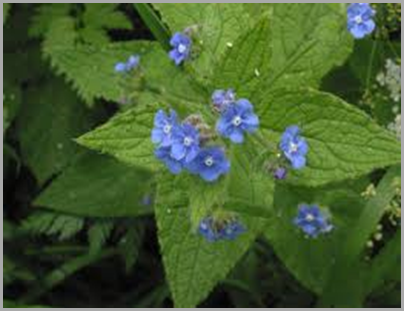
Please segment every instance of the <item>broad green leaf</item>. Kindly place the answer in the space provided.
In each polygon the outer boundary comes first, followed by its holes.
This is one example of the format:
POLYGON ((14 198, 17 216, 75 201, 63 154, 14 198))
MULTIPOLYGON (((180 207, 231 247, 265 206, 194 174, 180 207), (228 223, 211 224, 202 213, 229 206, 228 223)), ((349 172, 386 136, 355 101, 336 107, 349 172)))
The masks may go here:
POLYGON ((193 206, 189 206, 187 195, 176 183, 174 179, 167 176, 164 181, 159 182, 156 206, 156 215, 159 232, 159 239, 166 273, 176 307, 194 307, 203 300, 216 285, 225 277, 247 250, 262 227, 262 221, 246 217, 241 217, 249 231, 233 241, 226 241, 214 243, 209 243, 196 233, 191 227, 189 213, 193 206))
POLYGON ((320 188, 299 188, 281 183, 276 186, 273 217, 269 219, 266 225, 265 235, 270 242, 275 252, 289 270, 305 287, 318 294, 322 292, 327 278, 334 266, 340 247, 344 245, 350 228, 358 217, 364 206, 360 193, 365 187, 360 184, 352 183, 341 185, 332 185, 320 188), (330 234, 314 239, 308 239, 293 223, 293 219, 297 216, 298 206, 303 203, 315 203, 330 211, 334 229, 330 234))
POLYGON ((284 89, 267 94, 264 101, 260 103, 259 115, 261 122, 261 127, 272 130, 280 134, 290 125, 299 125, 309 145, 309 149, 307 167, 300 171, 293 171, 291 178, 293 182, 313 186, 355 177, 365 174, 377 169, 400 163, 401 159, 401 145, 391 133, 375 124, 366 114, 332 95, 308 89, 293 90, 289 89, 284 89))
POLYGON ((267 17, 261 21, 251 30, 240 36, 234 43, 232 48, 230 48, 223 59, 216 68, 212 84, 218 89, 224 89, 231 88, 237 91, 238 96, 250 96, 250 90, 254 88, 260 82, 260 76, 267 74, 271 69, 271 57, 272 49, 271 42, 270 19, 267 17))
POLYGON ((101 127, 79 138, 79 143, 96 150, 108 153, 129 164, 138 166, 153 170, 157 170, 160 166, 154 155, 154 147, 150 138, 154 120, 154 116, 157 111, 166 107, 173 107, 183 118, 196 111, 210 115, 210 110, 207 104, 203 106, 204 101, 208 101, 209 96, 203 96, 204 92, 200 89, 186 76, 165 58, 165 52, 159 47, 155 45, 150 45, 151 49, 142 58, 141 62, 146 74, 145 78, 148 88, 134 97, 138 106, 128 110, 122 114, 117 116, 101 127), (201 111, 201 107, 206 108, 201 111))
POLYGON ((321 78, 332 68, 342 64, 351 52, 353 44, 352 36, 346 29, 346 6, 342 4, 330 4, 284 3, 272 5, 271 26, 271 44, 272 48, 271 69, 267 74, 262 85, 257 90, 262 91, 265 86, 272 88, 286 86, 317 86, 321 78))
POLYGON ((77 98, 73 92, 59 79, 53 77, 53 80, 47 82, 41 86, 30 87, 24 94, 20 113, 17 118, 17 128, 20 144, 23 162, 33 171, 39 183, 42 183, 50 177, 64 168, 71 160, 78 150, 78 146, 74 143, 73 139, 88 130, 94 122, 91 114, 77 98))
MULTIPOLYGON (((228 88, 235 88, 239 95, 248 97, 258 104, 265 97, 267 90, 287 86, 308 86, 317 87, 325 74, 335 67, 342 65, 352 50, 353 41, 349 33, 346 29, 346 10, 344 4, 331 4, 284 3, 268 5, 261 9, 261 14, 252 13, 254 19, 263 19, 253 29, 238 37, 232 48, 228 50, 216 69, 215 85, 228 88)), ((247 6, 247 11, 252 12, 247 6)))
POLYGON ((72 82, 73 86, 79 94, 89 105, 93 104, 95 98, 102 98, 117 101, 123 98, 122 80, 122 76, 114 71, 115 64, 120 61, 125 61, 130 55, 137 54, 142 56, 151 50, 151 43, 142 41, 123 43, 112 43, 101 46, 88 44, 81 44, 75 45, 77 34, 73 31, 74 21, 68 18, 55 20, 46 36, 43 48, 45 55, 49 57, 52 65, 60 73, 65 75, 67 79, 72 82))
POLYGON ((131 109, 117 115, 108 122, 100 127, 84 135, 77 139, 78 143, 92 149, 111 154, 120 160, 130 165, 151 170, 156 171, 160 166, 154 155, 154 146, 151 140, 151 131, 153 127, 154 116, 157 110, 154 106, 145 106, 131 109))
POLYGON ((235 145, 231 147, 230 154, 231 169, 229 174, 225 177, 226 190, 226 194, 224 202, 224 206, 226 209, 250 216, 266 218, 270 217, 272 213, 272 208, 274 188, 274 181, 272 175, 265 172, 261 164, 256 162, 259 147, 251 137, 248 137, 242 145, 235 145))
POLYGON ((66 213, 83 216, 100 217, 138 216, 143 214, 150 213, 150 208, 141 204, 142 199, 146 192, 150 190, 150 176, 146 173, 122 164, 111 158, 90 153, 82 156, 62 173, 34 202, 35 205, 66 213))
POLYGON ((234 4, 210 3, 180 3, 176 4, 152 4, 160 13, 163 19, 168 25, 172 33, 184 31, 188 27, 197 26, 198 28, 196 35, 201 45, 201 51, 191 63, 191 65, 195 71, 196 75, 199 80, 208 79, 212 74, 215 67, 223 54, 228 48, 228 43, 232 44, 240 34, 247 30, 251 22, 247 13, 244 9, 242 4, 232 3, 234 4))

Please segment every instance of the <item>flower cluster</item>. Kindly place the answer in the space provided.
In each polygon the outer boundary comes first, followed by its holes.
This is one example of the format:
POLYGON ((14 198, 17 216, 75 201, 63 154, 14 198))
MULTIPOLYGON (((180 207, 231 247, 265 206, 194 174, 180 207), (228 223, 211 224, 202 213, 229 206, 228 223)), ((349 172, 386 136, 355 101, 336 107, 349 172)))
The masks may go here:
POLYGON ((374 31, 376 25, 373 19, 376 13, 368 3, 353 3, 348 7, 347 14, 347 27, 349 31, 350 31, 354 38, 361 39, 370 34, 374 31))
POLYGON ((139 66, 140 60, 140 56, 138 55, 131 55, 126 62, 119 62, 115 65, 114 70, 115 68, 115 72, 122 73, 128 73, 139 66))
POLYGON ((212 182, 216 180, 223 174, 227 173, 230 168, 230 164, 226 157, 223 149, 216 146, 205 147, 201 145, 200 134, 198 128, 190 123, 189 119, 184 121, 183 123, 179 123, 177 114, 173 109, 168 116, 163 110, 159 110, 155 115, 154 126, 151 136, 152 142, 156 145, 155 156, 166 165, 169 170, 174 174, 179 174, 184 168, 193 174, 198 175, 208 182, 212 182))
MULTIPOLYGON (((203 123, 200 117, 191 115, 180 125, 177 114, 173 109, 168 116, 163 110, 159 110, 155 115, 154 126, 151 137, 152 141, 157 147, 155 151, 155 156, 166 165, 173 174, 179 174, 184 168, 191 173, 199 176, 206 181, 211 182, 215 181, 222 175, 227 173, 230 169, 230 163, 226 157, 225 151, 224 147, 207 145, 212 136, 209 132, 209 127, 203 123)), ((244 132, 251 133, 257 130, 259 124, 258 117, 254 114, 252 105, 247 99, 241 99, 236 101, 235 94, 231 91, 216 91, 212 96, 214 108, 220 107, 219 111, 221 114, 216 127, 218 133, 222 136, 228 138, 235 143, 242 143, 244 140, 244 132), (223 96, 217 96, 222 92, 223 96)))
POLYGON ((314 238, 321 234, 328 233, 333 229, 333 225, 329 221, 329 217, 324 213, 320 209, 317 205, 309 205, 303 204, 299 206, 298 215, 294 220, 294 224, 300 228, 308 237, 314 238))
POLYGON ((238 236, 246 231, 246 228, 238 220, 233 217, 223 220, 216 219, 210 216, 203 219, 199 224, 198 232, 208 241, 211 242, 215 242, 221 240, 235 240, 238 236))

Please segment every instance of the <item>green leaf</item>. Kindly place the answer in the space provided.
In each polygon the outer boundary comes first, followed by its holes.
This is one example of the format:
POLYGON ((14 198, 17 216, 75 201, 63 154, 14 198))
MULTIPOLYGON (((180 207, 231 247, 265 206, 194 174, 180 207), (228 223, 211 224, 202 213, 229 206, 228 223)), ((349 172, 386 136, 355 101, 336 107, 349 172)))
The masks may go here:
POLYGON ((250 90, 254 88, 260 81, 260 75, 272 70, 271 65, 271 58, 272 48, 270 40, 271 36, 270 25, 270 19, 267 17, 255 25, 252 30, 247 32, 239 37, 228 51, 223 59, 216 68, 212 84, 218 89, 222 89, 231 88, 237 91, 238 96, 246 96, 250 95, 250 90))
POLYGON ((215 85, 227 88, 235 88, 239 95, 245 96, 258 104, 265 96, 268 90, 288 86, 306 86, 317 87, 325 74, 335 67, 342 65, 351 52, 353 39, 346 29, 346 10, 345 5, 337 4, 330 4, 284 3, 268 5, 261 9, 261 14, 252 13, 252 18, 256 20, 266 16, 253 29, 238 37, 232 48, 225 54, 216 71, 215 85))
POLYGON ((159 42, 164 49, 167 50, 170 48, 169 42, 170 38, 168 30, 160 19, 154 11, 150 3, 135 3, 133 4, 142 19, 154 36, 159 42))
POLYGON ((193 231, 190 225, 187 194, 180 188, 176 186, 176 181, 167 175, 163 182, 159 182, 156 206, 156 215, 159 232, 159 239, 166 273, 176 307, 194 307, 205 298, 218 282, 225 278, 230 271, 247 250, 262 227, 262 220, 245 217, 241 217, 249 231, 234 241, 226 241, 214 243, 209 243, 193 231))
POLYGON ((127 230, 120 240, 118 247, 125 264, 125 269, 128 274, 131 271, 135 264, 138 258, 142 244, 144 235, 144 228, 141 223, 135 222, 130 222, 127 230))
POLYGON ((154 155, 154 146, 151 140, 151 130, 153 126, 154 115, 158 110, 150 105, 144 107, 137 107, 117 115, 108 122, 95 130, 84 135, 77 139, 78 143, 89 148, 100 151, 104 153, 110 153, 120 160, 130 165, 135 166, 153 171, 156 171, 160 166, 154 155))
POLYGON ((321 293, 329 275, 334 266, 340 247, 345 244, 350 228, 355 222, 364 206, 364 202, 360 194, 366 185, 351 182, 341 185, 335 184, 319 188, 309 188, 297 187, 281 183, 276 186, 273 216, 269 220, 266 226, 265 235, 270 242, 277 256, 281 259, 283 263, 301 284, 317 294, 321 293), (293 219, 297 216, 298 206, 303 203, 315 203, 330 211, 332 222, 335 228, 330 234, 314 239, 308 239, 293 223, 293 219))
POLYGON ((104 156, 91 154, 87 154, 82 156, 73 164, 69 167, 35 200, 34 205, 39 206, 46 207, 53 210, 82 216, 105 217, 135 216, 150 213, 150 208, 141 204, 142 197, 150 190, 150 175, 142 171, 128 167, 110 158, 104 156))
POLYGON ((31 168, 38 180, 41 184, 54 174, 59 172, 69 163, 78 150, 78 146, 74 143, 73 139, 89 129, 93 123, 91 114, 80 102, 72 91, 59 79, 53 78, 51 82, 48 82, 41 87, 36 86, 30 88, 24 93, 23 102, 20 113, 17 118, 17 130, 21 148, 22 158, 26 165, 31 168))
POLYGON ((318 86, 321 78, 331 69, 336 66, 342 65, 351 52, 353 44, 352 37, 346 29, 346 4, 329 4, 285 3, 272 5, 272 12, 271 43, 272 49, 271 66, 262 84, 256 89, 261 90, 264 86, 273 88, 287 86, 318 86))
POLYGON ((43 4, 36 7, 36 10, 31 19, 29 31, 29 35, 32 37, 41 37, 45 36, 47 32, 50 28, 52 23, 56 20, 69 16, 69 12, 72 8, 72 4, 66 3, 54 3, 52 4, 43 4))
POLYGON ((53 212, 44 211, 40 211, 33 214, 26 219, 23 224, 23 229, 35 235, 39 235, 41 234, 51 236, 55 236, 61 241, 70 239, 83 229, 84 225, 84 219, 75 216, 69 215, 58 214, 53 212))
POLYGON ((307 89, 292 90, 284 89, 268 94, 259 107, 264 107, 258 112, 262 128, 273 130, 278 133, 282 133, 289 125, 299 125, 309 145, 309 149, 307 167, 300 171, 293 171, 290 179, 294 182, 312 186, 316 186, 345 179, 357 177, 370 172, 375 169, 381 168, 400 163, 401 159, 401 145, 391 133, 375 124, 367 115, 340 99, 329 94, 307 89))
POLYGON ((124 43, 112 43, 101 46, 88 44, 83 44, 75 45, 76 34, 72 29, 74 26, 74 21, 68 18, 58 19, 52 26, 46 37, 43 47, 44 54, 50 58, 52 66, 56 68, 58 73, 65 75, 68 81, 71 81, 74 87, 82 98, 91 106, 94 102, 94 98, 102 98, 117 101, 122 98, 123 94, 122 83, 122 77, 114 71, 114 67, 117 62, 127 59, 130 55, 140 54, 142 58, 144 54, 150 51, 151 47, 151 43, 143 41, 130 42, 124 43))
POLYGON ((168 25, 172 32, 182 32, 188 27, 197 26, 198 28, 196 36, 199 43, 202 42, 201 47, 201 53, 197 55, 196 59, 191 61, 191 65, 195 71, 197 79, 208 79, 212 74, 214 69, 221 57, 228 48, 227 44, 234 42, 239 35, 248 29, 251 21, 242 4, 203 3, 159 4, 152 4, 160 13, 163 19, 168 25))
POLYGON ((379 183, 376 189, 376 195, 370 199, 359 217, 351 227, 348 234, 349 237, 340 249, 336 259, 336 263, 325 285, 320 302, 320 306, 345 306, 360 305, 365 298, 368 283, 360 285, 360 282, 369 281, 364 274, 359 274, 358 268, 360 264, 361 260, 360 256, 365 247, 367 241, 385 212, 385 208, 390 202, 396 194, 396 188, 394 184, 395 179, 401 176, 401 167, 396 166, 390 169, 379 183), (353 273, 358 273, 355 283, 349 283, 348 280, 351 279, 353 273))
POLYGON ((90 250, 89 249, 90 254, 95 254, 101 251, 106 242, 110 236, 115 224, 112 220, 108 219, 97 219, 94 224, 92 224, 87 233, 90 250))

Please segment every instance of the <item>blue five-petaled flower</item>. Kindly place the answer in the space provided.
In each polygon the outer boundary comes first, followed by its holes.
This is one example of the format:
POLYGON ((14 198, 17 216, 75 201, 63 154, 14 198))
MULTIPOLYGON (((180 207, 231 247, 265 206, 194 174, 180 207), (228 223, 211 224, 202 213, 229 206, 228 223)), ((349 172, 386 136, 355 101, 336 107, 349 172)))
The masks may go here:
POLYGON ((199 224, 198 232, 208 241, 211 242, 215 242, 221 240, 235 240, 238 236, 246 231, 246 229, 243 224, 236 220, 232 220, 221 224, 216 224, 214 219, 211 217, 203 218, 199 224))
POLYGON ((283 152, 285 156, 290 162, 294 169, 302 169, 306 164, 306 157, 308 150, 308 145, 305 139, 300 136, 300 130, 298 126, 289 126, 285 131, 282 136, 280 144, 280 148, 283 152))
POLYGON ((373 32, 376 26, 376 25, 373 19, 376 13, 368 3, 353 3, 348 7, 347 14, 348 19, 347 24, 348 29, 351 33, 356 39, 362 39, 367 35, 373 32))
POLYGON ((127 73, 139 66, 140 60, 140 56, 138 55, 131 55, 126 62, 118 62, 115 66, 115 71, 119 73, 127 73))
POLYGON ((333 229, 333 225, 329 221, 328 217, 323 213, 317 205, 311 205, 303 204, 299 206, 298 215, 294 220, 294 224, 300 228, 307 236, 312 237, 316 237, 320 234, 329 232, 333 229))
POLYGON ((198 154, 200 149, 199 134, 197 129, 190 124, 186 123, 178 127, 174 128, 172 136, 172 141, 171 154, 173 158, 179 161, 183 160, 185 163, 189 163, 195 159, 198 154))
POLYGON ((181 64, 183 62, 188 59, 191 53, 191 48, 192 42, 190 38, 186 35, 182 33, 178 32, 171 37, 170 44, 171 45, 173 49, 169 52, 169 57, 174 61, 177 66, 181 64))
POLYGON ((216 128, 218 132, 221 136, 229 138, 232 142, 240 144, 244 141, 244 132, 253 133, 258 129, 259 124, 259 120, 257 116, 254 112, 252 104, 246 99, 241 99, 236 102, 230 105, 223 111, 220 118, 217 123, 216 128))
POLYGON ((226 157, 225 153, 223 149, 219 147, 207 147, 200 150, 200 151, 194 160, 186 165, 186 168, 192 173, 198 175, 203 179, 208 182, 212 182, 216 180, 222 175, 227 173, 230 169, 230 163, 226 157))
POLYGON ((152 135, 151 138, 153 143, 158 145, 162 147, 171 147, 172 143, 172 134, 175 128, 179 126, 177 118, 178 120, 177 114, 174 110, 170 110, 170 114, 168 117, 163 110, 159 110, 155 116, 154 123, 154 127, 152 131, 152 135))

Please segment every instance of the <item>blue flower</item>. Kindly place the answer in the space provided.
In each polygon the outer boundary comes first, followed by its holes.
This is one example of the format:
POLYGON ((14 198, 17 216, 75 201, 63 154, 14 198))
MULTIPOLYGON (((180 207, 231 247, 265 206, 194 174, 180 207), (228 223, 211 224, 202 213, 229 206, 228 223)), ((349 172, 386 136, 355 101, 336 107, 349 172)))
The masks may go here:
POLYGON ((166 165, 170 172, 176 175, 180 173, 182 170, 183 166, 182 162, 177 160, 172 157, 171 152, 171 147, 160 147, 155 150, 155 156, 166 165))
POLYGON ((248 100, 244 99, 240 99, 235 103, 228 106, 226 110, 223 111, 221 117, 217 123, 216 128, 218 132, 221 136, 230 138, 231 141, 235 143, 242 143, 244 140, 244 132, 252 133, 257 130, 259 125, 259 121, 258 117, 254 113, 252 104, 248 100))
POLYGON ((235 101, 235 95, 234 90, 230 89, 226 91, 224 90, 216 90, 212 95, 212 101, 214 106, 217 110, 221 112, 225 110, 229 105, 234 103, 235 101))
POLYGON ((159 110, 155 115, 154 124, 154 128, 152 132, 151 138, 153 143, 158 145, 162 147, 168 147, 172 145, 172 133, 174 129, 178 126, 177 119, 177 113, 173 110, 170 111, 170 116, 167 116, 163 110, 159 110))
POLYGON ((232 220, 231 222, 226 224, 219 232, 219 236, 220 235, 222 239, 233 240, 237 238, 238 236, 246 231, 246 229, 243 224, 239 222, 236 220, 232 220))
POLYGON ((200 149, 199 144, 199 133, 197 129, 190 124, 186 123, 182 125, 175 128, 172 135, 172 145, 171 154, 173 158, 179 161, 183 160, 188 163, 194 160, 198 154, 200 149))
POLYGON ((124 62, 118 62, 115 66, 115 71, 121 73, 125 73, 129 72, 138 66, 140 61, 140 56, 136 55, 131 55, 125 64, 124 62))
POLYGON ((218 241, 219 237, 216 232, 213 225, 213 219, 210 217, 206 217, 208 218, 204 218, 199 224, 198 232, 199 230, 199 232, 204 238, 210 242, 218 241))
POLYGON ((316 205, 311 205, 302 204, 299 208, 297 217, 294 220, 294 224, 300 228, 306 234, 310 237, 316 237, 322 233, 327 233, 331 231, 333 227, 329 222, 328 217, 321 212, 320 208, 316 205))
POLYGON ((286 168, 280 167, 275 170, 274 175, 275 179, 280 180, 281 180, 285 179, 287 175, 287 171, 286 168))
POLYGON ((375 17, 375 12, 372 8, 368 3, 352 3, 348 8, 347 12, 348 20, 347 25, 348 29, 351 33, 356 39, 362 39, 367 35, 373 32, 376 26, 375 22, 373 20, 374 15, 375 17))
POLYGON ((291 163, 293 168, 298 169, 302 169, 306 164, 306 155, 308 152, 308 145, 305 139, 300 136, 300 130, 298 126, 289 126, 285 131, 281 139, 280 147, 283 152, 285 156, 291 163))
POLYGON ((170 45, 174 48, 169 52, 169 57, 174 61, 177 66, 181 64, 184 60, 188 59, 190 55, 192 41, 191 40, 188 36, 182 33, 175 33, 172 37, 170 41, 170 45))
POLYGON ((215 221, 215 219, 211 217, 205 217, 199 224, 198 232, 208 241, 211 242, 215 242, 221 240, 233 240, 246 231, 246 229, 243 224, 236 220, 237 219, 232 219, 228 221, 223 222, 219 221, 215 221))
POLYGON ((220 175, 225 174, 229 171, 230 167, 230 163, 226 157, 224 152, 222 148, 216 147, 208 147, 200 150, 200 151, 194 160, 186 165, 186 168, 192 173, 198 175, 206 181, 212 182, 218 179, 220 175))

